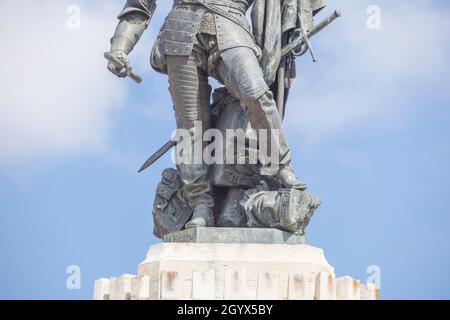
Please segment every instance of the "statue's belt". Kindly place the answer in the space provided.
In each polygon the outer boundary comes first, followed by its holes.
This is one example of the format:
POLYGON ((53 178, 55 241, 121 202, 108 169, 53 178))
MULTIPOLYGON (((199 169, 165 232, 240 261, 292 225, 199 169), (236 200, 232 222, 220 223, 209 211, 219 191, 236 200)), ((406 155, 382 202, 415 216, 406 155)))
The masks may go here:
POLYGON ((233 22, 239 26, 243 29, 253 38, 254 38, 253 34, 249 29, 247 25, 245 25, 240 21, 233 15, 228 12, 225 8, 233 9, 238 11, 245 16, 247 8, 241 4, 234 2, 236 1, 228 0, 179 0, 175 3, 180 4, 194 4, 202 6, 210 11, 223 17, 233 22))
POLYGON ((194 4, 201 5, 205 7, 213 6, 217 6, 229 8, 236 10, 240 12, 245 15, 247 9, 246 6, 241 3, 238 3, 234 1, 230 0, 181 0, 177 0, 177 4, 194 4))

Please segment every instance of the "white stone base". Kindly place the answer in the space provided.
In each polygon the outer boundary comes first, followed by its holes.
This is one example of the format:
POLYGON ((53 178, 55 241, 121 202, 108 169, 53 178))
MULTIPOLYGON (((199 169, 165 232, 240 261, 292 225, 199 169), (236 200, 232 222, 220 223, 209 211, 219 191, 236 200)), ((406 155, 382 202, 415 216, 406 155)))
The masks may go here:
POLYGON ((378 289, 372 284, 365 285, 349 277, 335 278, 334 271, 325 258, 323 250, 306 245, 266 244, 210 244, 188 243, 163 243, 151 247, 145 260, 139 266, 137 276, 125 275, 118 278, 100 279, 95 282, 94 300, 127 300, 197 299, 206 300, 210 299, 227 300, 245 299, 252 300, 256 299, 275 300, 285 299, 292 300, 322 300, 331 299, 354 300, 378 300, 378 289))

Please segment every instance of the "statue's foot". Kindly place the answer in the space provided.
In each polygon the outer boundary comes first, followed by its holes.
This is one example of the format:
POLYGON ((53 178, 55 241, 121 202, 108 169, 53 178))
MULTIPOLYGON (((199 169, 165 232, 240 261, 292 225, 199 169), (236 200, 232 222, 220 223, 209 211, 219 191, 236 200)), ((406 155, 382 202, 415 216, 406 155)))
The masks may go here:
POLYGON ((201 208, 194 210, 193 216, 191 220, 185 225, 185 229, 204 227, 208 227, 212 225, 213 220, 212 216, 213 216, 211 209, 207 208, 201 208))
POLYGON ((187 229, 193 228, 206 227, 207 223, 205 219, 203 218, 195 218, 191 220, 185 225, 186 230, 187 229))
POLYGON ((281 184, 286 188, 290 188, 299 190, 303 191, 307 189, 307 185, 296 177, 294 172, 291 166, 287 165, 288 166, 285 166, 278 172, 277 177, 281 184))

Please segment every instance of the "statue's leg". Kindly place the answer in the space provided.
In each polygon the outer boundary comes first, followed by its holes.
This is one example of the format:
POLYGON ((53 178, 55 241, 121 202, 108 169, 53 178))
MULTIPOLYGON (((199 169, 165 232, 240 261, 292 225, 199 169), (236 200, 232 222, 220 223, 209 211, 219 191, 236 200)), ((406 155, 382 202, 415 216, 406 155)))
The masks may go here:
MULTIPOLYGON (((177 128, 190 130, 194 127, 196 122, 202 122, 202 130, 208 130, 210 121, 209 114, 210 88, 208 84, 207 75, 197 67, 196 57, 192 56, 167 56, 167 65, 170 87, 170 91, 174 106, 176 116, 177 128)), ((209 226, 213 225, 213 215, 212 210, 214 205, 214 201, 211 195, 211 186, 209 176, 209 166, 204 163, 203 155, 199 155, 200 163, 194 162, 194 152, 199 149, 194 148, 194 139, 191 139, 191 157, 187 163, 178 163, 177 166, 182 180, 184 184, 184 191, 188 201, 194 211, 192 220, 186 224, 186 228, 195 227, 209 226)), ((203 137, 202 131, 199 136, 203 137)), ((203 151, 203 142, 201 151, 203 151)))
POLYGON ((282 121, 280 116, 272 93, 269 89, 264 79, 263 74, 256 56, 251 48, 243 47, 237 47, 225 51, 221 53, 221 58, 216 69, 220 77, 233 96, 239 99, 247 114, 252 127, 256 131, 263 129, 267 130, 267 153, 272 156, 271 160, 279 163, 270 163, 271 166, 278 165, 278 177, 284 186, 301 189, 305 189, 307 186, 296 178, 290 166, 291 157, 282 125, 282 121), (272 139, 272 133, 278 133, 278 136, 273 136, 277 139, 272 139), (275 152, 278 152, 278 157, 274 159, 275 152))

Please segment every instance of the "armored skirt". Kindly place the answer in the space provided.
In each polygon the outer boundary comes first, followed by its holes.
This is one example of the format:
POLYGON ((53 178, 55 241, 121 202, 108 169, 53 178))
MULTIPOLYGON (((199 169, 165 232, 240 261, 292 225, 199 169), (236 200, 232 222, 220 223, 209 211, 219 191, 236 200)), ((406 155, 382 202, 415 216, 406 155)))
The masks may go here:
POLYGON ((214 6, 222 11, 226 8, 225 12, 227 17, 212 11, 202 5, 194 4, 175 3, 173 8, 166 18, 153 48, 150 61, 153 68, 157 71, 163 73, 167 73, 167 65, 166 56, 190 56, 194 50, 199 60, 199 67, 207 71, 211 76, 215 76, 214 67, 221 53, 229 49, 239 47, 246 47, 251 49, 258 58, 261 56, 261 50, 257 45, 252 34, 247 20, 245 14, 252 1, 249 0, 245 1, 232 1, 234 7, 218 6, 214 6), (205 35, 209 39, 215 38, 214 47, 207 53, 202 47, 205 41, 205 35))

